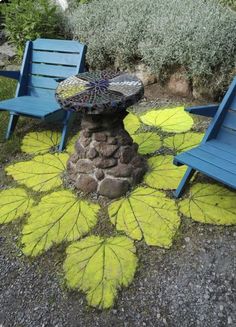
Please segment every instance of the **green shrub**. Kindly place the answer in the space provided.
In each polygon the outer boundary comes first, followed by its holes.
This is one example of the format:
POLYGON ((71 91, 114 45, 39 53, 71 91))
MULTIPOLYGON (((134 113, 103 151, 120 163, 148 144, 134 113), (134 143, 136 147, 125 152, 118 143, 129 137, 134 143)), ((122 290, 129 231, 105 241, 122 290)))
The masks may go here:
POLYGON ((11 42, 17 47, 19 54, 22 54, 23 49, 27 40, 34 39, 40 37, 53 38, 58 37, 60 28, 59 29, 60 23, 59 14, 57 11, 57 6, 53 5, 47 0, 39 0, 35 1, 29 0, 11 0, 10 3, 1 5, 1 11, 5 18, 5 29, 8 37, 11 42))
POLYGON ((219 88, 228 82, 229 74, 232 70, 236 61, 236 35, 235 31, 236 13, 212 1, 196 0, 151 0, 147 1, 139 0, 95 0, 85 6, 80 6, 66 18, 74 36, 88 45, 87 61, 92 68, 104 68, 118 60, 120 66, 132 65, 136 62, 141 60, 145 63, 157 74, 165 72, 174 67, 184 66, 187 70, 190 78, 203 78, 207 81, 212 80, 219 88), (219 76, 216 83, 215 75, 219 76))
POLYGON ((236 10, 236 0, 217 0, 223 5, 228 6, 233 9, 236 10))

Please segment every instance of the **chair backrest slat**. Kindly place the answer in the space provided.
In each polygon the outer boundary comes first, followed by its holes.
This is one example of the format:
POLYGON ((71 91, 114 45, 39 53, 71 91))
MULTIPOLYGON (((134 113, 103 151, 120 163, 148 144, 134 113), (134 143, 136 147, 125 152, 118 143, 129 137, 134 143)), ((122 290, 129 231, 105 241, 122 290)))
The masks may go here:
POLYGON ((60 66, 60 68, 58 68, 58 65, 42 64, 35 63, 31 63, 30 71, 32 75, 40 75, 50 77, 63 77, 68 76, 68 77, 74 74, 75 70, 74 65, 73 67, 69 66, 60 66))
POLYGON ((36 39, 38 40, 28 42, 26 48, 22 65, 21 75, 22 75, 16 96, 27 95, 42 97, 53 97, 54 99, 55 90, 58 84, 56 80, 58 78, 66 78, 84 71, 85 61, 86 46, 76 41, 45 39, 36 39))
POLYGON ((228 128, 234 130, 236 130, 236 111, 234 110, 228 110, 222 124, 222 127, 228 128))
POLYGON ((66 65, 72 67, 77 67, 78 63, 78 54, 64 53, 55 52, 43 51, 37 51, 33 50, 32 57, 32 62, 35 63, 44 63, 62 65, 66 65))
POLYGON ((38 88, 36 87, 42 88, 51 89, 55 90, 58 84, 58 83, 54 78, 44 77, 45 76, 41 77, 40 75, 32 75, 28 77, 30 78, 29 79, 28 84, 31 87, 38 88))
POLYGON ((55 99, 55 90, 51 89, 30 87, 29 85, 28 90, 28 94, 31 94, 29 95, 37 97, 50 98, 55 99))
POLYGON ((219 131, 216 138, 219 141, 224 144, 225 144, 236 147, 235 146, 236 142, 236 130, 235 130, 222 126, 219 131))
POLYGON ((75 53, 79 53, 83 51, 83 49, 84 45, 81 44, 77 41, 65 40, 61 40, 41 39, 36 39, 34 42, 34 49, 37 50, 43 50, 47 51, 49 50, 58 52, 75 53))

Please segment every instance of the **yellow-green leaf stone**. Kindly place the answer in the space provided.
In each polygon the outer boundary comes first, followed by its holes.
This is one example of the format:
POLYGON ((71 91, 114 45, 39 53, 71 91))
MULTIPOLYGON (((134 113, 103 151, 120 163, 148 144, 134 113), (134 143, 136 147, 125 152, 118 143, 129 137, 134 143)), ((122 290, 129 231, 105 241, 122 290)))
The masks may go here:
POLYGON ((176 133, 180 133, 188 131, 192 128, 193 124, 193 120, 191 116, 186 112, 184 111, 184 107, 175 107, 177 108, 159 109, 150 111, 140 117, 141 120, 144 124, 161 128, 163 131, 167 132, 176 133))
POLYGON ((188 133, 178 134, 165 138, 163 142, 163 145, 171 149, 173 149, 175 153, 179 153, 185 151, 186 151, 200 144, 204 135, 204 133, 198 133, 190 132, 188 133))
POLYGON ((32 132, 27 134, 23 139, 21 149, 23 152, 31 154, 43 154, 49 152, 51 149, 57 147, 60 142, 61 137, 61 133, 52 131, 43 131, 41 132, 32 132))
POLYGON ((89 305, 103 309, 109 308, 112 306, 117 295, 117 290, 122 286, 128 286, 133 279, 137 264, 137 258, 135 254, 136 250, 132 240, 124 236, 120 236, 107 238, 103 238, 98 236, 91 236, 72 244, 67 249, 67 256, 64 265, 64 269, 68 286, 73 289, 79 289, 87 294, 87 300, 89 305))
POLYGON ((137 151, 141 154, 146 154, 154 152, 162 146, 162 142, 161 141, 160 136, 155 133, 151 132, 148 132, 144 133, 140 133, 133 135, 132 134, 133 141, 137 143, 139 146, 139 150, 137 151))
POLYGON ((10 189, 4 190, 0 192, 0 224, 8 223, 21 217, 29 212, 33 204, 33 200, 29 197, 25 190, 20 188, 14 188, 10 189))
POLYGON ((124 122, 125 130, 130 134, 134 134, 139 128, 141 124, 139 118, 135 115, 132 113, 130 113, 125 117, 124 122))
POLYGON ((108 210, 111 221, 119 231, 123 231, 130 237, 137 240, 141 240, 143 238, 148 245, 161 246, 159 247, 169 248, 172 244, 173 238, 179 226, 180 222, 175 201, 166 197, 165 193, 150 188, 138 187, 127 197, 114 202, 110 204, 108 210))
POLYGON ((59 154, 50 154, 40 155, 35 157, 29 161, 21 162, 8 166, 6 169, 7 174, 12 176, 16 181, 29 187, 36 191, 47 191, 51 190, 56 187, 62 185, 61 175, 65 169, 66 163, 68 159, 68 154, 63 153, 59 154))
POLYGON ((49 249, 54 244, 58 244, 64 241, 73 241, 78 239, 87 233, 96 225, 97 219, 97 213, 100 207, 87 201, 78 198, 70 191, 67 190, 63 191, 55 192, 44 197, 38 205, 31 210, 29 219, 23 230, 22 242, 24 245, 23 252, 27 255, 35 256, 49 249))
POLYGON ((73 154, 75 151, 74 147, 77 140, 79 139, 80 133, 78 133, 72 137, 68 142, 67 146, 66 147, 66 152, 70 154, 73 154))
POLYGON ((187 168, 183 166, 182 167, 178 167, 173 164, 173 156, 169 155, 163 156, 164 155, 159 155, 153 157, 148 160, 148 164, 151 171, 145 175, 144 180, 147 185, 154 188, 167 190, 170 189, 176 189, 187 168))
POLYGON ((224 225, 231 225, 236 224, 236 192, 228 189, 223 186, 215 184, 198 183, 194 185, 190 188, 190 193, 189 197, 179 202, 179 208, 182 213, 186 216, 196 221, 209 224, 224 225))

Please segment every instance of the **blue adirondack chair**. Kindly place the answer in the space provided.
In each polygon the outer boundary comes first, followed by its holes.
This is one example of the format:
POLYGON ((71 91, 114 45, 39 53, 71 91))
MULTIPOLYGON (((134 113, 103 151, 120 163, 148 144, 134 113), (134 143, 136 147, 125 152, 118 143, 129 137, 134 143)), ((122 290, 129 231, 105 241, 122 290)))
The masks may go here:
POLYGON ((14 131, 18 120, 20 116, 25 116, 40 119, 48 122, 61 121, 63 126, 61 142, 59 146, 59 151, 63 150, 67 139, 68 131, 74 119, 74 114, 71 112, 66 112, 60 108, 55 98, 55 90, 59 81, 64 79, 71 75, 74 75, 84 71, 86 46, 77 41, 46 39, 35 39, 37 40, 27 42, 20 71, 0 71, 0 76, 11 78, 18 80, 15 98, 0 102, 0 110, 10 112, 10 118, 7 130, 6 137, 7 140, 14 131))
POLYGON ((187 111, 194 114, 210 117, 214 117, 211 122, 200 145, 190 150, 177 155, 174 159, 174 164, 178 166, 187 164, 188 168, 175 193, 176 197, 180 197, 187 183, 188 183, 196 170, 206 175, 235 189, 236 187, 236 79, 235 77, 229 88, 220 105, 211 105, 203 107, 196 107, 188 108, 187 111))

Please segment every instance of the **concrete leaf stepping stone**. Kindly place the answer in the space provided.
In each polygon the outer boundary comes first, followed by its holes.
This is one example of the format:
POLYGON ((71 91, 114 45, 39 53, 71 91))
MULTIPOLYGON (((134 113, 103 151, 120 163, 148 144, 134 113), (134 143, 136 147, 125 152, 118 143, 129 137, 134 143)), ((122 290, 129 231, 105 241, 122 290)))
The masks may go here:
POLYGON ((68 190, 51 193, 42 198, 38 205, 31 209, 29 218, 23 229, 22 245, 24 245, 23 252, 27 255, 35 256, 47 250, 55 244, 59 244, 64 241, 74 241, 86 234, 97 224, 97 214, 99 209, 99 205, 90 203, 87 201, 80 199, 68 190))
POLYGON ((189 197, 179 202, 179 208, 181 212, 186 216, 196 221, 203 223, 221 225, 231 225, 236 224, 236 209, 235 192, 232 191, 220 185, 214 184, 198 183, 190 187, 190 193, 189 197))
POLYGON ((137 266, 137 258, 135 254, 136 250, 133 241, 124 236, 119 236, 107 238, 103 238, 98 236, 90 236, 82 240, 71 244, 67 249, 67 256, 64 265, 64 269, 68 286, 73 289, 78 289, 86 293, 87 299, 89 305, 103 309, 109 308, 113 305, 114 301, 117 296, 117 290, 122 286, 126 287, 132 282, 137 266))
POLYGON ((141 154, 148 154, 153 152, 159 149, 162 145, 161 139, 159 135, 155 133, 151 132, 142 132, 144 133, 140 133, 132 135, 133 141, 139 145, 139 147, 138 152, 141 154))
POLYGON ((23 139, 21 147, 22 152, 24 152, 30 154, 38 155, 39 154, 44 154, 55 148, 59 145, 61 137, 61 133, 57 132, 49 131, 44 131, 40 132, 33 132, 26 134, 24 138, 23 139))
POLYGON ((176 189, 183 175, 187 168, 183 166, 181 167, 176 167, 173 163, 173 155, 159 155, 157 156, 151 157, 148 161, 149 168, 150 172, 145 175, 144 180, 147 185, 154 188, 167 190, 172 189, 176 189))
POLYGON ((140 119, 135 114, 129 113, 125 118, 123 122, 124 122, 124 125, 127 132, 132 135, 133 134, 138 130, 141 125, 140 119))
POLYGON ((186 112, 184 111, 184 107, 178 107, 174 108, 170 108, 164 109, 152 110, 141 116, 140 117, 141 121, 145 124, 150 126, 154 126, 159 128, 163 131, 171 133, 180 133, 188 131, 192 128, 193 124, 193 120, 191 116, 186 112))
POLYGON ((75 144, 80 135, 80 133, 78 133, 72 137, 67 143, 66 150, 66 152, 70 154, 74 153, 74 150, 75 144))
POLYGON ((123 231, 130 237, 136 240, 140 240, 143 238, 148 245, 153 245, 168 248, 172 245, 173 238, 180 224, 180 219, 177 210, 177 206, 174 200, 167 198, 165 193, 150 188, 138 187, 127 197, 111 203, 108 209, 110 219, 112 223, 118 231, 123 231))
POLYGON ((65 166, 69 156, 65 153, 60 154, 50 154, 40 155, 35 157, 29 161, 21 162, 8 166, 6 169, 7 174, 12 176, 17 182, 31 188, 35 191, 41 191, 39 192, 47 191, 51 190, 57 187, 62 185, 61 175, 65 169, 65 166))
POLYGON ((196 146, 201 142, 204 135, 204 133, 188 132, 190 133, 176 134, 175 135, 165 138, 164 137, 163 145, 173 150, 175 154, 185 151, 186 151, 196 146))
POLYGON ((4 190, 0 192, 0 224, 5 224, 22 217, 24 215, 30 212, 32 206, 34 202, 29 196, 25 190, 21 188, 14 188, 10 189, 4 190))

